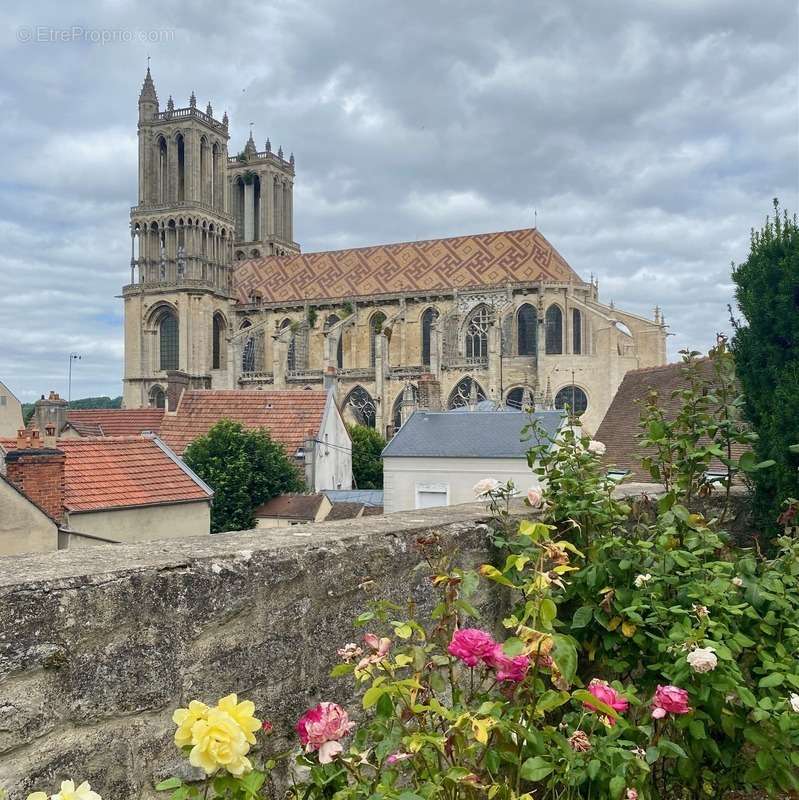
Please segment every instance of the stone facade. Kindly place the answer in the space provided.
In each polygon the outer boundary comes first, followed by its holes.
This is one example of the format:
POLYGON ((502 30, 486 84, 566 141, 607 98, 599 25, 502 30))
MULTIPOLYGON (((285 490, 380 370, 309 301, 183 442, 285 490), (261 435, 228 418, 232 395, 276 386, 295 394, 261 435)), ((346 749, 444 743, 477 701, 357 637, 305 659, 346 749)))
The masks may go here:
MULTIPOLYGON (((88 780, 103 797, 119 800, 156 798, 152 783, 177 772, 189 777, 185 761, 172 743, 171 711, 193 698, 213 700, 233 690, 247 697, 275 724, 274 749, 296 746, 292 727, 303 710, 322 699, 340 702, 357 711, 351 680, 329 678, 338 647, 363 635, 352 621, 374 599, 385 596, 400 604, 415 598, 423 615, 431 610, 433 601, 427 567, 416 547, 417 537, 438 533, 445 548, 457 549, 458 563, 474 567, 491 560, 484 509, 475 505, 413 513, 171 541, 94 547, 89 561, 84 550, 0 560, 0 783, 13 799, 71 776, 88 780)), ((477 601, 485 625, 492 627, 501 619, 501 596, 488 583, 477 601)))
POLYGON ((439 384, 434 393, 444 408, 485 400, 520 407, 526 398, 541 408, 578 404, 586 427, 595 431, 626 371, 666 363, 666 325, 658 309, 651 320, 599 302, 598 282, 582 280, 536 229, 300 256, 293 234, 294 157, 272 152, 270 142, 259 152, 251 135, 240 155, 227 157, 227 116, 220 122, 191 106, 160 112, 149 70, 139 101, 139 204, 131 211, 131 283, 125 287, 125 407, 166 404, 167 371, 186 371, 192 388, 332 387, 345 416, 390 434, 419 402, 419 378, 429 372, 439 384))

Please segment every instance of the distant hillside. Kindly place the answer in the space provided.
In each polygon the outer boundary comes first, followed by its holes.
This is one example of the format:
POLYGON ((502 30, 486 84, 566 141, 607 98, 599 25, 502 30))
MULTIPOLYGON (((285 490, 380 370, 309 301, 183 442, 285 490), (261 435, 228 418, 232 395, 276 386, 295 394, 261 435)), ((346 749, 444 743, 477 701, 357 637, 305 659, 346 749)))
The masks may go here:
MULTIPOLYGON (((76 399, 69 402, 69 408, 80 409, 98 409, 121 408, 122 402, 122 397, 120 396, 113 398, 106 396, 76 399)), ((29 421, 34 411, 34 403, 22 403, 23 418, 26 425, 29 421)))

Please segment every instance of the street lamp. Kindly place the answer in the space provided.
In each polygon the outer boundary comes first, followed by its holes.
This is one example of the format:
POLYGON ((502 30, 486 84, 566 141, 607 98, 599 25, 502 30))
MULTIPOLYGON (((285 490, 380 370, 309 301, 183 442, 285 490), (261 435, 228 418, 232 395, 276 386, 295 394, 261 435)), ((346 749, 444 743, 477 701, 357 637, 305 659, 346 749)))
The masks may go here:
POLYGON ((74 353, 70 353, 69 356, 68 384, 68 403, 71 402, 71 385, 72 367, 73 361, 77 360, 81 360, 81 355, 74 353))

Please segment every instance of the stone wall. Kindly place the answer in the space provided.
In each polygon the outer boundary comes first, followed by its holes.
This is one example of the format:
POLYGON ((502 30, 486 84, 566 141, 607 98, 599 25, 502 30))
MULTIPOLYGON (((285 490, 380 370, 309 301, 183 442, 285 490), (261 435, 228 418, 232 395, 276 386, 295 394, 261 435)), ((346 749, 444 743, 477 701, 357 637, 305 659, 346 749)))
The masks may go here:
MULTIPOLYGON (((412 597, 427 608, 432 600, 427 568, 415 546, 416 538, 434 531, 457 550, 457 560, 474 567, 490 559, 485 511, 475 505, 292 528, 103 547, 0 560, 0 785, 21 800, 35 787, 49 788, 65 777, 88 779, 106 800, 153 797, 152 782, 187 768, 172 742, 172 709, 194 698, 213 701, 234 690, 254 700, 260 713, 274 722, 277 732, 290 733, 299 713, 322 698, 354 707, 351 680, 328 678, 339 646, 362 635, 351 622, 373 597, 389 597, 400 604, 412 597)), ((490 626, 496 622, 502 599, 488 588, 478 602, 490 626)), ((289 735, 276 746, 295 744, 289 735)))

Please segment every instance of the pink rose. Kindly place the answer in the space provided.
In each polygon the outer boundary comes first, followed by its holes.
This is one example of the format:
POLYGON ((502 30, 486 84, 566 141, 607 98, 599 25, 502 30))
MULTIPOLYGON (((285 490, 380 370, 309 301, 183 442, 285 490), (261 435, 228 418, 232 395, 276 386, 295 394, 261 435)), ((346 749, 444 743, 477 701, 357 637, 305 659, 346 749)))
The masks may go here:
POLYGON ((658 685, 652 701, 652 717, 659 720, 669 714, 681 715, 689 713, 692 710, 688 702, 688 691, 672 685, 658 685))
POLYGON ((529 505, 533 508, 537 508, 541 506, 543 498, 541 491, 537 488, 530 488, 527 492, 527 500, 529 505))
POLYGON ((524 655, 520 655, 513 657, 508 656, 503 650, 501 644, 495 644, 488 655, 485 659, 485 663, 492 667, 496 672, 496 677, 498 681, 508 681, 518 683, 524 680, 530 666, 530 659, 524 655))
POLYGON ((262 721, 262 729, 266 735, 271 735, 274 729, 273 724, 267 720, 262 721))
POLYGON ((362 658, 356 666, 356 670, 362 670, 373 664, 378 664, 385 660, 389 652, 391 645, 391 640, 386 637, 379 638, 374 634, 368 633, 364 635, 364 643, 369 647, 372 652, 362 658))
POLYGON ((386 759, 385 763, 388 765, 392 765, 402 761, 408 760, 414 757, 412 753, 402 752, 397 752, 389 755, 386 759))
MULTIPOLYGON (((593 679, 588 686, 588 692, 598 700, 618 712, 623 713, 629 708, 629 702, 607 683, 597 679, 593 679)), ((591 711, 600 711, 588 702, 584 702, 582 706, 591 711)), ((607 720, 610 725, 615 725, 615 720, 609 716, 607 720)))
POLYGON ((347 712, 335 703, 321 702, 302 716, 295 727, 298 735, 307 752, 318 751, 320 763, 330 763, 333 757, 343 751, 343 747, 338 740, 346 736, 354 727, 354 723, 349 720, 347 712))
POLYGON ((448 647, 448 652, 465 663, 470 667, 474 667, 479 663, 487 658, 495 644, 490 634, 480 629, 464 628, 455 631, 448 647))
POLYGON ((639 795, 635 788, 627 788, 626 793, 626 800, 638 800, 639 795))

